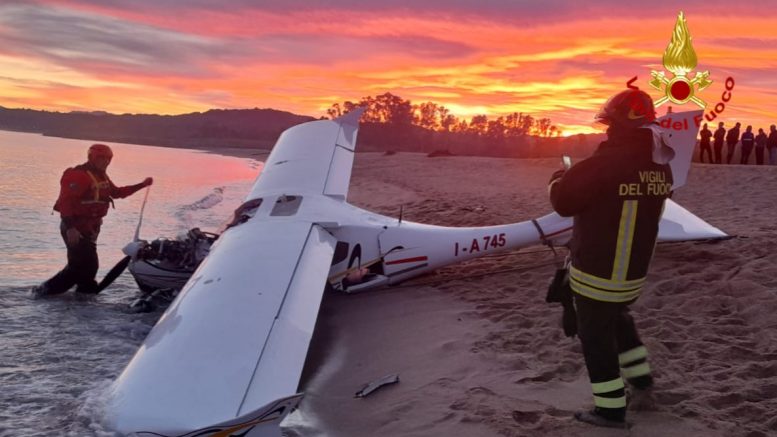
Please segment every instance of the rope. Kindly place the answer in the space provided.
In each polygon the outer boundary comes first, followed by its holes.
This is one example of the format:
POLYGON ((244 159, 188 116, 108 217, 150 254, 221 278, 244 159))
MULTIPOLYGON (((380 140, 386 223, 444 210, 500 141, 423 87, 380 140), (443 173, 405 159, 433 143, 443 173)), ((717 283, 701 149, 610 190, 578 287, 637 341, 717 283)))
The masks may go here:
POLYGON ((558 253, 556 251, 551 240, 548 240, 542 229, 536 219, 532 219, 531 221, 539 233, 540 239, 544 245, 548 246, 554 254, 554 260, 557 268, 561 268, 565 264, 565 260, 560 258, 558 253))

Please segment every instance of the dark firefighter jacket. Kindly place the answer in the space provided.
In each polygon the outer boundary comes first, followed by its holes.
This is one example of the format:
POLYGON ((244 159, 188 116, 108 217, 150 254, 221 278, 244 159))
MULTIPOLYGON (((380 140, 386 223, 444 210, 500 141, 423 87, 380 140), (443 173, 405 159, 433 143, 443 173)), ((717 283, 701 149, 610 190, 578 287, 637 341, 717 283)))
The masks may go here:
POLYGON ((98 232, 103 218, 107 213, 113 198, 124 198, 143 188, 144 184, 120 187, 115 186, 106 174, 93 167, 88 162, 65 170, 60 181, 60 193, 53 209, 59 212, 63 221, 68 228, 74 227, 84 235, 95 236, 98 232))
POLYGON ((657 164, 652 161, 652 132, 646 128, 610 134, 591 157, 578 163, 560 177, 552 180, 549 189, 550 199, 554 209, 561 215, 574 217, 573 234, 571 245, 570 286, 576 293, 598 301, 629 303, 636 299, 645 280, 654 249, 665 199, 670 196, 673 181, 670 166, 657 164))

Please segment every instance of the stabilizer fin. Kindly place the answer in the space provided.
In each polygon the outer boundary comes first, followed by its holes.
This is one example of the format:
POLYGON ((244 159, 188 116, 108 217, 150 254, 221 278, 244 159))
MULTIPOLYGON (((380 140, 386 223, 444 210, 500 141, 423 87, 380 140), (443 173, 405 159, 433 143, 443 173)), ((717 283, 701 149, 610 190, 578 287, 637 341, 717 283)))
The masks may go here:
POLYGON ((685 185, 696 143, 696 139, 699 129, 699 123, 702 118, 703 112, 702 110, 682 112, 669 113, 661 117, 656 120, 661 127, 663 142, 674 151, 674 156, 669 163, 672 170, 673 182, 673 190, 685 185))
POLYGON ((708 223, 670 199, 666 199, 664 210, 659 226, 658 241, 680 241, 714 239, 721 239, 729 237, 726 233, 708 223))

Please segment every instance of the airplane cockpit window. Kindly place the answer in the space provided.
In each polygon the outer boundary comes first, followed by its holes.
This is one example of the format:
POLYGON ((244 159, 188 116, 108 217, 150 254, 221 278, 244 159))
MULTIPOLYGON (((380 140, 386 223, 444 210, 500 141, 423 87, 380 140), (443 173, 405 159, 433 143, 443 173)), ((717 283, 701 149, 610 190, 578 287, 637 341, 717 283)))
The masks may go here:
POLYGON ((291 216, 296 214, 301 204, 302 200, 302 196, 284 195, 280 195, 276 201, 270 214, 272 216, 291 216))
POLYGON ((243 223, 255 215, 262 202, 263 198, 257 198, 246 201, 235 210, 231 219, 222 229, 225 230, 243 223))

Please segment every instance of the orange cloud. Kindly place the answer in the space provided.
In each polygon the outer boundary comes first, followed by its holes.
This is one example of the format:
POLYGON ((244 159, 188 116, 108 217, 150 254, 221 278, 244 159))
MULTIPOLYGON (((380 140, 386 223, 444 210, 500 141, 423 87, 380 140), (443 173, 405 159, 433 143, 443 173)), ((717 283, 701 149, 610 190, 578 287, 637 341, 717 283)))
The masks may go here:
MULTIPOLYGON (((597 107, 635 75, 639 77, 637 84, 657 98, 662 94, 647 85, 651 69, 662 70, 661 56, 670 38, 677 10, 643 11, 638 18, 620 2, 606 2, 607 8, 572 6, 557 12, 540 4, 524 6, 525 15, 515 2, 499 2, 513 17, 493 7, 485 12, 461 6, 460 2, 439 9, 387 9, 368 3, 354 3, 351 9, 260 9, 238 0, 233 8, 211 9, 201 1, 186 9, 166 9, 162 6, 111 7, 99 2, 62 0, 30 5, 0 5, 0 37, 6 42, 0 60, 0 105, 64 110, 97 109, 118 112, 181 113, 219 107, 271 107, 318 117, 333 103, 389 92, 419 103, 430 100, 444 105, 461 118, 479 114, 494 116, 520 111, 539 117, 549 117, 568 134, 600 129, 589 123, 597 107)), ((777 82, 770 73, 777 65, 777 46, 773 32, 775 17, 744 4, 724 16, 722 3, 698 2, 687 5, 686 15, 701 69, 710 71, 715 84, 699 95, 713 105, 718 101, 727 75, 738 78, 733 100, 721 117, 770 124, 777 116, 777 106, 772 98, 777 82)))

